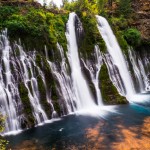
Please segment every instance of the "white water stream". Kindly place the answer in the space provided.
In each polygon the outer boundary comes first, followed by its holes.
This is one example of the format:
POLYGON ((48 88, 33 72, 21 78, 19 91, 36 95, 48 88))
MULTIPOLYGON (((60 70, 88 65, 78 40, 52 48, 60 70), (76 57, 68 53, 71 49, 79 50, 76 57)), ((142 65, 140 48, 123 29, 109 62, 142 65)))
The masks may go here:
POLYGON ((67 30, 66 35, 68 43, 68 57, 69 63, 71 70, 71 75, 73 82, 73 89, 75 92, 77 108, 78 109, 90 108, 96 105, 91 95, 88 85, 82 72, 81 69, 79 57, 78 50, 77 42, 75 30, 75 21, 76 17, 77 17, 75 13, 70 13, 68 22, 67 23, 67 30))
POLYGON ((130 76, 130 74, 127 67, 126 62, 119 45, 115 36, 110 26, 105 18, 100 16, 96 16, 98 23, 98 28, 102 37, 106 43, 107 49, 112 58, 114 62, 114 63, 118 68, 124 84, 127 93, 126 94, 128 100, 131 100, 132 96, 136 93, 135 92, 132 80, 130 76))
POLYGON ((12 50, 10 46, 10 44, 7 38, 7 30, 5 30, 5 32, 4 30, 0 36, 0 52, 2 56, 1 57, 0 75, 0 111, 2 114, 2 115, 6 117, 5 126, 5 132, 11 131, 15 131, 20 129, 19 120, 17 113, 17 104, 15 95, 19 94, 16 86, 13 80, 13 79, 10 67, 10 54, 12 50))
POLYGON ((101 53, 98 45, 96 45, 95 48, 94 52, 94 56, 95 62, 91 62, 87 60, 86 63, 82 58, 82 60, 84 64, 84 65, 89 72, 90 74, 91 79, 96 91, 97 104, 100 106, 103 106, 103 102, 101 92, 99 86, 99 75, 101 67, 103 64, 102 58, 102 54, 101 53))

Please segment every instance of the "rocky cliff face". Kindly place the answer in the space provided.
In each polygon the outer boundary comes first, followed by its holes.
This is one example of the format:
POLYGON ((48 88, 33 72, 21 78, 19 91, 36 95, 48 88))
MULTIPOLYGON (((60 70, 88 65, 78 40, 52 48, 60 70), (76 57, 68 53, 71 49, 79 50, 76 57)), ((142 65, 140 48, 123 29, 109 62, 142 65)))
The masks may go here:
POLYGON ((136 27, 141 32, 142 38, 143 40, 150 41, 150 0, 132 0, 132 7, 134 12, 133 16, 133 20, 134 20, 132 25, 136 27))

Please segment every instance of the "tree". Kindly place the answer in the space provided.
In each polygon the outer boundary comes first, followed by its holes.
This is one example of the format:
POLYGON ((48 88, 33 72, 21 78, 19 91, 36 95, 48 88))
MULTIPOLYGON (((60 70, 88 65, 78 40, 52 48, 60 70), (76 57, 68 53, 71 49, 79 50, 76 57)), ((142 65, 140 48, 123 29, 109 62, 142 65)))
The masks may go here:
POLYGON ((118 10, 120 15, 123 15, 124 17, 128 17, 132 10, 131 7, 131 0, 120 0, 118 10))

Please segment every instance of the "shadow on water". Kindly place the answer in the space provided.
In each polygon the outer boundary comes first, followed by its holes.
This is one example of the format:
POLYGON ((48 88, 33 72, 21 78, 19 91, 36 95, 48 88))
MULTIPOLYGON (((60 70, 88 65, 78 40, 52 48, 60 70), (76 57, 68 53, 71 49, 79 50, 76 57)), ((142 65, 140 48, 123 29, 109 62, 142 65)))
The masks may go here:
POLYGON ((8 136, 7 138, 10 142, 10 147, 14 150, 28 150, 28 149, 32 150, 32 148, 36 150, 79 150, 129 150, 133 149, 146 150, 150 150, 150 109, 146 107, 135 104, 131 104, 127 105, 113 106, 117 113, 113 112, 107 110, 107 114, 105 119, 101 117, 84 116, 80 115, 76 116, 77 115, 71 115, 64 117, 59 121, 58 121, 31 129, 21 133, 15 136, 8 136))

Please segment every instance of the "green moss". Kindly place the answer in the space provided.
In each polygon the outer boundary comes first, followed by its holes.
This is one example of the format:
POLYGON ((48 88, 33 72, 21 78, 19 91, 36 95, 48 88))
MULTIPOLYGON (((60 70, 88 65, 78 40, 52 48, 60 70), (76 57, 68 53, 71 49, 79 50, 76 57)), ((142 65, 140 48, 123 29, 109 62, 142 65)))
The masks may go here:
POLYGON ((96 94, 96 90, 94 84, 90 81, 88 81, 92 83, 88 83, 88 85, 90 89, 92 95, 95 101, 95 103, 97 103, 96 98, 97 100, 96 94))
POLYGON ((126 54, 128 53, 128 45, 125 39, 124 40, 123 32, 119 31, 116 32, 116 37, 118 42, 120 46, 122 51, 126 54))
POLYGON ((128 52, 128 44, 125 39, 124 36, 124 30, 128 27, 128 23, 123 16, 117 18, 112 16, 109 18, 107 18, 108 21, 112 29, 114 34, 115 34, 116 37, 120 47, 123 53, 127 54, 128 52))
POLYGON ((41 61, 41 55, 39 54, 36 55, 36 60, 35 60, 38 67, 39 65, 40 69, 42 67, 41 64, 42 66, 41 61))
POLYGON ((51 98, 52 98, 55 111, 60 115, 61 115, 61 111, 59 103, 58 99, 59 101, 59 98, 57 92, 56 86, 54 82, 51 86, 51 98))
POLYGON ((31 81, 27 81, 29 82, 27 83, 30 91, 33 96, 32 84, 31 86, 31 81))
POLYGON ((100 87, 102 95, 102 99, 103 98, 105 104, 126 104, 127 102, 126 98, 120 95, 117 90, 115 86, 112 83, 109 77, 108 71, 106 65, 104 64, 101 68, 99 79, 100 79, 100 87))
MULTIPOLYGON (((52 72, 48 63, 46 59, 45 58, 45 57, 39 55, 37 61, 35 62, 40 63, 41 69, 43 72, 45 76, 46 84, 48 90, 51 90, 48 92, 51 92, 51 96, 52 102, 54 106, 55 111, 60 115, 60 110, 61 112, 60 108, 59 103, 58 99, 59 101, 59 97, 57 92, 55 80, 51 72, 52 72), (44 66, 41 65, 41 62, 43 62, 44 66)), ((47 113, 49 113, 50 109, 50 107, 48 111, 48 105, 45 98, 46 94, 45 92, 46 92, 44 87, 43 86, 43 82, 42 80, 38 78, 39 86, 40 89, 39 90, 41 91, 42 95, 43 98, 41 98, 41 102, 44 103, 41 105, 45 106, 44 105, 46 106, 44 107, 47 113)))
POLYGON ((108 52, 107 51, 106 45, 104 41, 101 36, 100 34, 100 38, 98 44, 100 48, 100 51, 104 53, 108 52))
POLYGON ((84 37, 81 41, 80 48, 79 46, 79 51, 80 51, 84 54, 89 54, 93 52, 94 48, 95 45, 99 45, 100 48, 102 52, 106 52, 106 47, 104 42, 98 30, 97 26, 97 22, 95 16, 96 15, 88 14, 89 13, 84 14, 80 12, 80 14, 78 11, 78 14, 81 20, 83 26, 84 32, 84 37))
POLYGON ((20 56, 20 52, 19 47, 16 47, 14 52, 16 57, 19 56, 20 56))
POLYGON ((45 87, 42 79, 39 75, 37 78, 38 86, 40 97, 40 102, 48 116, 50 117, 52 112, 51 113, 50 105, 47 101, 46 92, 46 87, 45 87))
POLYGON ((25 86, 24 83, 20 83, 19 86, 18 90, 19 88, 20 97, 24 107, 24 114, 25 114, 28 121, 29 126, 33 126, 35 124, 34 119, 34 117, 32 113, 32 107, 30 103, 30 101, 28 95, 28 91, 25 86))

